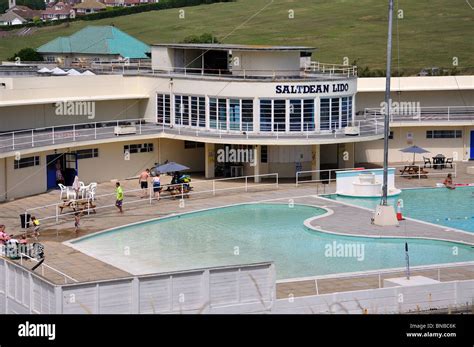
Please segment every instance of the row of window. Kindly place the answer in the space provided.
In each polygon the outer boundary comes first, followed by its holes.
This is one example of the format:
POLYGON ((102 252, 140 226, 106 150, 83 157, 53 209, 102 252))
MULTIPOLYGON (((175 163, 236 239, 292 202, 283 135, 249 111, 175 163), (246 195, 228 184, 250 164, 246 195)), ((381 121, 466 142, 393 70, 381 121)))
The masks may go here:
MULTIPOLYGON (((310 131, 316 128, 317 113, 315 99, 260 99, 260 131, 310 131), (287 114, 289 114, 289 118, 287 122, 287 114)), ((244 131, 254 131, 253 116, 253 99, 240 99, 216 98, 210 97, 209 102, 209 122, 208 126, 212 129, 244 131)), ((352 97, 324 98, 320 100, 320 106, 319 129, 324 130, 340 129, 347 126, 352 118, 352 97)), ((174 95, 174 124, 187 126, 206 127, 206 106, 205 97, 174 95)), ((161 124, 171 124, 171 102, 170 95, 162 94, 157 94, 157 121, 161 124)))
POLYGON ((153 143, 146 143, 142 144, 134 144, 124 145, 124 154, 130 154, 143 153, 152 152, 154 151, 154 147, 153 143))
MULTIPOLYGON (((14 160, 14 169, 20 169, 29 167, 40 166, 40 156, 32 156, 30 157, 25 157, 18 160, 14 160)), ((92 148, 90 149, 83 149, 71 152, 71 153, 76 154, 78 160, 93 158, 97 158, 99 155, 99 148, 92 148)))
POLYGON ((431 139, 452 138, 462 138, 462 130, 428 130, 426 133, 426 138, 431 139))

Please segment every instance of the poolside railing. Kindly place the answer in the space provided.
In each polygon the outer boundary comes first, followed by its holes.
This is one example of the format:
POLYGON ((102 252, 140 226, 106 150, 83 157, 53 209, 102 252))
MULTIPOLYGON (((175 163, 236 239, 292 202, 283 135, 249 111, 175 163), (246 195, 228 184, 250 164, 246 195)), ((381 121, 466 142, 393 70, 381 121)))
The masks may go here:
MULTIPOLYGON (((167 187, 180 188, 176 194, 165 195, 160 192, 160 200, 172 199, 179 201, 179 206, 185 208, 185 198, 205 194, 214 196, 218 193, 238 190, 248 192, 252 187, 273 186, 278 190, 279 182, 279 177, 278 173, 270 173, 268 174, 263 174, 234 177, 210 180, 194 181, 190 183, 168 184, 161 185, 162 193, 167 187), (219 188, 218 185, 222 182, 227 182, 233 180, 242 183, 235 186, 219 188), (186 192, 185 186, 192 185, 194 189, 198 184, 207 185, 203 190, 193 190, 186 192), (265 183, 260 180, 274 178, 274 182, 265 183)), ((33 213, 40 215, 36 216, 40 221, 53 220, 58 223, 60 218, 75 215, 78 211, 74 210, 70 212, 61 213, 61 208, 65 208, 67 203, 75 204, 82 199, 69 199, 71 200, 25 209, 23 220, 27 221, 27 216, 33 213)), ((106 194, 97 195, 92 199, 87 199, 81 213, 87 215, 103 209, 115 208, 115 193, 108 193, 106 194), (111 203, 97 206, 95 201, 105 200, 108 198, 111 203)), ((152 183, 147 190, 141 189, 124 190, 124 200, 123 205, 128 205, 147 202, 150 204, 158 199, 154 196, 152 183), (136 199, 127 199, 127 197, 143 194, 145 191, 147 196, 143 195, 136 199)), ((27 229, 25 229, 25 234, 27 233, 27 229)), ((59 230, 56 231, 58 236, 59 230)))
MULTIPOLYGON (((420 180, 432 177, 444 177, 450 174, 456 179, 457 173, 457 164, 452 162, 452 168, 444 168, 437 170, 432 167, 429 172, 424 170, 428 169, 423 164, 411 165, 413 164, 395 165, 390 165, 390 168, 395 168, 395 177, 411 178, 420 180)), ((336 182, 336 172, 355 170, 372 170, 361 167, 356 168, 331 169, 321 170, 316 170, 296 171, 296 188, 301 184, 310 183, 315 183, 319 189, 319 184, 321 184, 325 194, 326 192, 326 186, 336 182), (310 179, 302 179, 302 176, 311 176, 310 179)), ((377 168, 373 168, 374 171, 377 168)))

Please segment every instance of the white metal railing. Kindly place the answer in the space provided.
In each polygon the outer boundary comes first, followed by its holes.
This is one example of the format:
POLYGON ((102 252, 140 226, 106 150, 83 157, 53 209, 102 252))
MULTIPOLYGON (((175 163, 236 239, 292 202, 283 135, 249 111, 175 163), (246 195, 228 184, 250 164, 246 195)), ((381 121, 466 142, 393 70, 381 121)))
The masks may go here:
POLYGON ((76 142, 110 138, 121 136, 151 134, 162 134, 184 135, 197 137, 240 138, 246 139, 265 138, 296 138, 301 139, 302 135, 308 139, 327 139, 347 136, 347 129, 351 128, 357 132, 351 136, 369 136, 382 135, 384 131, 383 118, 379 116, 370 116, 365 119, 352 121, 339 119, 331 122, 305 123, 297 124, 285 122, 262 122, 258 130, 253 124, 248 123, 242 124, 242 129, 236 130, 226 124, 217 122, 214 129, 212 122, 210 128, 194 126, 189 123, 184 124, 181 119, 181 125, 158 124, 142 118, 136 119, 106 120, 98 122, 72 124, 0 133, 0 152, 14 151, 26 148, 34 148, 72 142, 76 142), (127 126, 127 131, 122 134, 115 127, 127 126))
POLYGON ((365 167, 358 167, 354 168, 331 169, 319 170, 314 170, 296 171, 296 188, 299 184, 310 183, 320 183, 329 184, 336 181, 336 177, 332 177, 335 173, 340 171, 359 170, 365 170, 365 167), (301 180, 300 177, 304 175, 311 175, 311 179, 307 180, 301 180), (322 175, 325 178, 321 178, 322 175), (318 177, 314 179, 313 177, 318 177))
MULTIPOLYGON (((74 283, 78 281, 72 277, 48 265, 43 261, 39 266, 42 276, 45 277, 45 268, 63 277, 64 279, 64 283, 68 284, 68 280, 74 283)), ((19 256, 20 261, 20 265, 24 266, 23 262, 23 258, 26 258, 37 263, 41 263, 37 259, 32 257, 27 254, 22 252, 23 251, 19 247, 25 246, 27 245, 18 244, 17 249, 14 253, 19 256)), ((0 245, 0 253, 5 259, 9 259, 9 255, 5 245, 0 245)))
MULTIPOLYGON (((423 164, 414 164, 409 163, 402 165, 390 165, 390 167, 395 169, 394 177, 415 178, 420 180, 431 177, 440 177, 447 176, 447 174, 451 174, 455 179, 457 175, 457 164, 452 162, 452 168, 442 167, 443 164, 431 164, 432 167, 428 168, 423 164), (438 165, 439 169, 435 169, 432 165, 438 165), (430 172, 426 170, 430 168, 430 172)), ((331 184, 331 182, 336 182, 335 173, 340 171, 361 170, 372 170, 362 167, 358 167, 356 168, 330 169, 322 170, 316 170, 296 171, 296 180, 295 184, 297 188, 299 184, 312 183, 323 184, 325 194, 325 186, 331 184), (312 175, 310 179, 301 180, 300 176, 305 176, 312 175)))
POLYGON ((357 66, 344 65, 340 64, 320 63, 322 62, 311 61, 309 65, 305 69, 306 72, 309 72, 327 74, 337 76, 343 76, 350 77, 352 76, 357 77, 357 66))
MULTIPOLYGON (((278 173, 271 173, 267 174, 251 175, 210 180, 195 181, 188 183, 171 184, 161 185, 162 192, 168 187, 179 187, 178 192, 174 194, 169 194, 165 195, 160 193, 160 200, 173 199, 179 198, 180 207, 184 207, 184 198, 206 194, 214 196, 219 192, 226 192, 238 190, 242 190, 246 192, 252 187, 273 186, 278 190, 279 182, 279 178, 278 173), (219 188, 216 186, 222 182, 227 182, 232 180, 243 181, 241 185, 229 187, 219 188), (194 189, 198 184, 208 185, 210 189, 204 189, 198 191, 194 189), (260 179, 274 177, 275 182, 267 183, 261 183, 260 179), (193 190, 187 192, 184 186, 193 185, 193 190), (255 181, 254 185, 250 185, 251 178, 255 181)), ((79 200, 71 199, 66 201, 25 209, 23 216, 26 223, 28 215, 39 214, 36 218, 40 221, 53 220, 57 223, 60 218, 75 215, 78 211, 61 213, 61 207, 66 208, 68 203, 74 203, 83 200, 85 207, 82 209, 77 208, 84 214, 88 215, 102 209, 115 208, 115 193, 109 193, 107 194, 97 195, 93 199, 77 199, 79 200), (97 206, 96 202, 100 200, 106 200, 107 197, 112 203, 97 206)), ((133 193, 144 194, 143 188, 124 191, 124 199, 123 206, 139 203, 143 204, 144 200, 141 196, 137 199, 133 200, 127 199, 127 195, 131 197, 133 193)), ((147 200, 149 204, 158 199, 154 197, 153 187, 150 183, 147 193, 147 200)), ((29 231, 25 228, 25 234, 29 231)), ((59 234, 59 230, 57 230, 57 237, 59 234)))
MULTIPOLYGON (((64 277, 65 284, 68 284, 68 280, 69 280, 74 283, 77 283, 78 281, 72 277, 48 265, 43 261, 40 266, 42 276, 45 277, 44 269, 46 268, 64 277)), ((41 262, 36 259, 31 257, 26 254, 22 253, 20 253, 20 263, 23 267, 23 258, 27 258, 37 263, 41 262)))
MULTIPOLYGON (((393 122, 413 122, 436 121, 467 121, 474 122, 474 106, 450 106, 428 107, 418 107, 417 105, 410 102, 399 102, 397 107, 391 107, 390 120, 393 122)), ((383 112, 381 108, 364 108, 364 117, 371 116, 384 116, 383 112)))
MULTIPOLYGON (((316 292, 319 296, 319 281, 333 279, 331 280, 339 279, 344 280, 349 278, 366 277, 378 277, 378 289, 383 288, 383 276, 386 275, 398 273, 406 273, 406 268, 392 268, 390 269, 368 270, 368 271, 348 273, 331 274, 311 277, 311 278, 315 283, 316 292)), ((430 265, 410 266, 410 275, 412 276, 420 272, 434 271, 436 280, 441 282, 442 269, 450 269, 462 267, 474 267, 474 262, 453 263, 430 265)), ((277 283, 293 282, 296 280, 287 280, 277 281, 277 283)))
POLYGON ((115 127, 119 127, 127 125, 135 127, 135 134, 151 133, 160 131, 160 127, 141 118, 137 119, 107 120, 98 122, 82 123, 73 124, 31 129, 0 133, 0 151, 16 150, 27 147, 38 147, 58 144, 64 142, 70 142, 87 141, 96 139, 107 138, 118 136, 115 132, 115 127))

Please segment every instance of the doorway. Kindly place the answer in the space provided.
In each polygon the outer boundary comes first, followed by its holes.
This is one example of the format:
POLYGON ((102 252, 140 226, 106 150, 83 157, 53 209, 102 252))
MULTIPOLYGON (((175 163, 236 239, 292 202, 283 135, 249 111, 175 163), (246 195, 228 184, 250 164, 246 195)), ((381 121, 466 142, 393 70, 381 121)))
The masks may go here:
POLYGON ((471 130, 470 135, 470 160, 474 160, 474 130, 471 130))
POLYGON ((75 176, 78 174, 77 161, 77 157, 76 153, 58 153, 60 154, 46 155, 47 164, 47 189, 58 189, 56 177, 57 170, 60 170, 66 186, 71 186, 74 181, 75 176))

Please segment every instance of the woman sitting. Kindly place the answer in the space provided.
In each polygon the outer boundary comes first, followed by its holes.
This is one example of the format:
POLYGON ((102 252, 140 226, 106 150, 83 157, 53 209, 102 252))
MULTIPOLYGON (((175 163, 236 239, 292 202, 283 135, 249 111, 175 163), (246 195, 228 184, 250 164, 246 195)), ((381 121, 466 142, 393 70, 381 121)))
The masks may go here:
POLYGON ((453 174, 449 173, 443 183, 444 184, 446 188, 451 189, 455 189, 455 186, 453 182, 452 175, 453 174))

